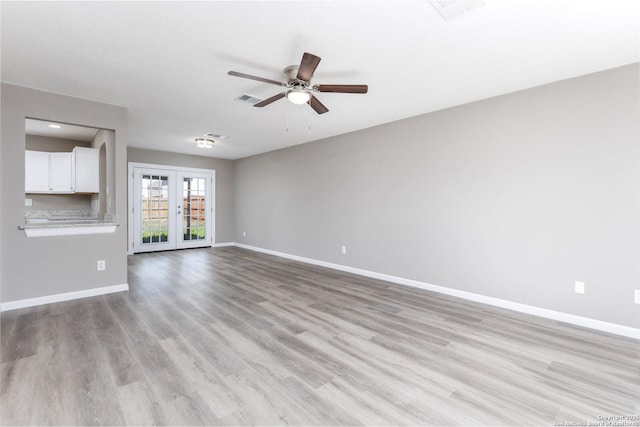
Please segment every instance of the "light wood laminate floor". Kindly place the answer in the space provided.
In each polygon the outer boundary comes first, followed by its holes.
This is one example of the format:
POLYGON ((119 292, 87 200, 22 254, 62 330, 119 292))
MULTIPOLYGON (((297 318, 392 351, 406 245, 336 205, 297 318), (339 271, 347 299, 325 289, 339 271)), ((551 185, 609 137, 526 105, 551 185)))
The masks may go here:
POLYGON ((553 425, 554 421, 597 422, 603 417, 639 414, 640 389, 639 342, 445 296, 235 248, 214 248, 135 255, 129 260, 129 292, 12 311, 1 314, 1 415, 3 424, 138 425, 553 425))

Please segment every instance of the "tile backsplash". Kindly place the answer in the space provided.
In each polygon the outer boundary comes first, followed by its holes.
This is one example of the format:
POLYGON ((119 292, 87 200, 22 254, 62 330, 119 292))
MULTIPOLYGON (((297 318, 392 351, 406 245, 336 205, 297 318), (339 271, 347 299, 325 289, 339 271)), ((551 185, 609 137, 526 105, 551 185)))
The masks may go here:
POLYGON ((25 222, 31 222, 38 219, 57 220, 76 220, 97 219, 98 213, 97 211, 90 209, 50 209, 48 210, 30 210, 26 212, 25 218, 25 222))

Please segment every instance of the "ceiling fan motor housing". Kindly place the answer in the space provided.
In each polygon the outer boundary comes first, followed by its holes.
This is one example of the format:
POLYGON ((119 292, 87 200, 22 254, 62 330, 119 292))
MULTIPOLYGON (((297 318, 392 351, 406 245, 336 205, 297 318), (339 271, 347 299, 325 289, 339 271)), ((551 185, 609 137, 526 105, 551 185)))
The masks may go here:
POLYGON ((287 81, 298 80, 297 77, 299 66, 300 65, 290 65, 284 69, 284 73, 287 77, 287 81))
POLYGON ((293 89, 302 90, 308 90, 310 89, 309 85, 309 81, 302 80, 297 77, 299 66, 297 65, 292 65, 284 68, 284 73, 287 79, 287 86, 293 89))

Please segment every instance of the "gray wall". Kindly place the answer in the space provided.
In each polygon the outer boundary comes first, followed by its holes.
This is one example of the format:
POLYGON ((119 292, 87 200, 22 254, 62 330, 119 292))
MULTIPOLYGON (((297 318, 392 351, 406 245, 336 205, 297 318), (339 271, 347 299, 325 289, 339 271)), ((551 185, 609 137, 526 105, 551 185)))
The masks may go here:
POLYGON ((0 208, 2 221, 0 228, 1 280, 0 301, 5 302, 127 283, 126 174, 126 110, 122 108, 12 85, 1 84, 1 137, 0 154, 2 177, 0 184, 2 204, 0 208), (27 117, 115 130, 115 190, 113 195, 116 207, 116 220, 121 224, 114 234, 28 238, 17 227, 24 223, 24 175, 25 121, 27 117), (96 262, 100 259, 106 259, 107 271, 96 272, 96 262))
POLYGON ((128 147, 128 162, 134 162, 196 168, 216 170, 215 207, 215 233, 216 243, 235 242, 235 233, 234 190, 234 161, 201 156, 190 155, 143 149, 128 147))
POLYGON ((60 138, 40 136, 38 135, 26 135, 25 144, 25 148, 28 150, 52 152, 72 152, 74 147, 78 146, 85 147, 89 147, 92 145, 88 142, 60 138))
MULTIPOLYGON (((70 195, 60 194, 39 194, 27 193, 24 197, 32 200, 32 206, 24 206, 24 212, 58 210, 74 210, 78 211, 83 210, 90 210, 92 207, 92 195, 82 195, 74 194, 70 195)), ((34 217, 33 213, 30 214, 34 217)))
MULTIPOLYGON (((117 188, 116 175, 117 177, 116 168, 117 161, 115 156, 116 150, 116 137, 114 131, 103 129, 99 129, 94 137, 90 147, 100 149, 100 157, 99 164, 100 172, 99 179, 100 185, 99 190, 99 194, 92 196, 92 202, 97 204, 97 212, 99 220, 112 221, 116 214, 115 210, 116 206, 113 190, 117 188)), ((121 218, 121 223, 126 224, 127 218, 121 218)), ((127 189, 121 189, 126 193, 127 189)))
POLYGON ((323 140, 239 160, 235 166, 237 242, 396 276, 633 327, 640 327, 640 306, 633 302, 633 289, 640 289, 640 191, 639 66, 634 64, 323 140), (586 282, 585 295, 574 294, 575 280, 586 282), (348 255, 340 255, 340 245, 347 245, 348 255))

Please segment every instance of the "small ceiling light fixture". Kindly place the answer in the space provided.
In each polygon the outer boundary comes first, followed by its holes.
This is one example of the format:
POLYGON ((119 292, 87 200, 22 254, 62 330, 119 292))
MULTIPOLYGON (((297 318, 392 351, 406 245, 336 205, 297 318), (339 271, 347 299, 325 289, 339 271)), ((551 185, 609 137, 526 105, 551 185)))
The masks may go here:
POLYGON ((211 149, 213 146, 215 141, 213 139, 207 138, 195 138, 196 146, 199 148, 204 148, 211 149))
POLYGON ((226 139, 228 138, 228 137, 224 135, 210 132, 210 133, 203 134, 205 138, 226 139))
POLYGON ((51 128, 60 129, 61 127, 61 125, 55 124, 49 124, 50 129, 51 128))
POLYGON ((310 101, 311 96, 309 92, 305 90, 299 89, 292 89, 287 92, 286 96, 288 100, 294 104, 301 105, 306 103, 310 101))

